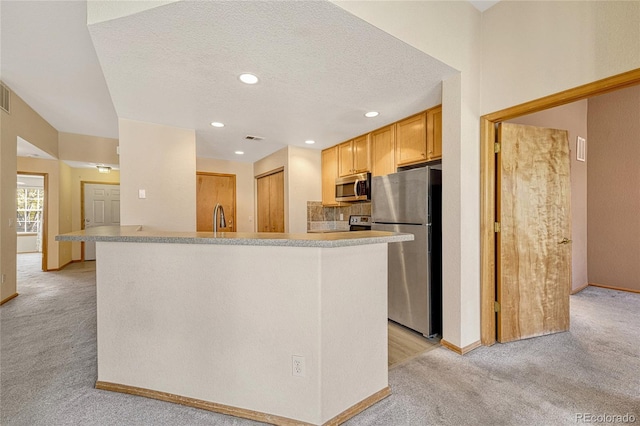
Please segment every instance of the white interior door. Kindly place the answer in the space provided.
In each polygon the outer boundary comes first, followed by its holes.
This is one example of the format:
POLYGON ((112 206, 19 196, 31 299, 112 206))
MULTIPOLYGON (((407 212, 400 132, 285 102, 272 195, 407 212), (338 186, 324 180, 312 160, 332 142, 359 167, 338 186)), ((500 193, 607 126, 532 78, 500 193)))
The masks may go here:
MULTIPOLYGON (((120 222, 120 189, 119 185, 107 184, 84 184, 84 225, 85 229, 98 226, 119 226, 120 222)), ((84 247, 85 252, 84 255, 84 260, 95 260, 95 242, 85 242, 84 247)))

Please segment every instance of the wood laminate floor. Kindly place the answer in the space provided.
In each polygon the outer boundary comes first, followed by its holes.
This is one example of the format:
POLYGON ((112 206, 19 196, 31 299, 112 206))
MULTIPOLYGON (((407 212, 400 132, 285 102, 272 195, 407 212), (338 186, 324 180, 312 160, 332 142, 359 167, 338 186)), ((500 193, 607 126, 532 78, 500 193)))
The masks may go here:
POLYGON ((421 334, 396 323, 392 321, 388 321, 388 364, 390 368, 404 361, 411 359, 420 354, 436 348, 440 346, 440 338, 426 338, 421 334))

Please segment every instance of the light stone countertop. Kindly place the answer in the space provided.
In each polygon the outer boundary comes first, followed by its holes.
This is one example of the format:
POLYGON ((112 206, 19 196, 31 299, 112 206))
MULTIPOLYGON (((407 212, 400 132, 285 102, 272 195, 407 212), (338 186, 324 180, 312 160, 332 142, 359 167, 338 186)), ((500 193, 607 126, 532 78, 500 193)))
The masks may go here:
POLYGON ((180 244, 246 245, 257 246, 321 247, 327 248, 410 241, 414 239, 413 234, 396 233, 380 231, 363 231, 320 233, 257 233, 219 232, 215 235, 211 232, 176 232, 172 231, 144 230, 143 226, 111 226, 95 227, 56 236, 56 241, 87 241, 110 242, 155 243, 180 244))

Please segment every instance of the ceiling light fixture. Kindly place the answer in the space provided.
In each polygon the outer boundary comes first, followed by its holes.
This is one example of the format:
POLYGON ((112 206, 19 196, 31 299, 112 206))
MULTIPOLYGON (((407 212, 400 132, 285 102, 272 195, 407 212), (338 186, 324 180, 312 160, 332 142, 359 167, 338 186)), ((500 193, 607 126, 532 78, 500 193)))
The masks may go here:
POLYGON ((307 144, 311 144, 309 145, 314 144, 315 144, 315 141, 313 140, 306 140, 305 143, 307 144))
POLYGON ((97 168, 99 173, 103 173, 107 174, 111 172, 111 167, 102 165, 98 165, 97 168))
POLYGON ((224 127, 224 124, 220 122, 211 122, 211 126, 219 128, 224 127))
POLYGON ((379 115, 379 112, 375 111, 371 111, 364 114, 366 118, 371 118, 375 117, 379 115))
POLYGON ((235 154, 238 155, 242 155, 245 153, 242 151, 235 151, 235 154))
POLYGON ((250 84, 256 84, 258 81, 258 77, 252 74, 248 73, 244 73, 239 76, 239 78, 243 83, 250 84))

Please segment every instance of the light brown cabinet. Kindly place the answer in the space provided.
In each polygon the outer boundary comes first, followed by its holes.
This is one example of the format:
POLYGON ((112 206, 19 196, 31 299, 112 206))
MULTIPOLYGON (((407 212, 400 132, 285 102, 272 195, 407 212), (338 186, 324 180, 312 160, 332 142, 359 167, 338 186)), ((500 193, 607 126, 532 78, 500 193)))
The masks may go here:
POLYGON ((364 135, 355 139, 338 145, 338 153, 339 175, 340 177, 370 171, 369 156, 370 151, 369 146, 369 135, 364 135))
POLYGON ((427 126, 427 158, 429 161, 443 158, 442 157, 442 107, 438 105, 438 107, 428 110, 426 114, 427 126))
POLYGON ((427 161, 427 148, 426 125, 426 113, 420 113, 396 123, 396 144, 395 151, 397 166, 403 166, 427 161))
POLYGON ((372 176, 381 176, 396 172, 395 153, 395 124, 391 125, 374 131, 370 134, 371 148, 371 168, 372 176))
POLYGON ((321 158, 322 182, 322 204, 325 206, 336 206, 340 204, 335 199, 335 181, 338 176, 338 146, 336 146, 323 150, 321 158))
POLYGON ((258 223, 258 232, 284 232, 284 171, 280 171, 269 175, 261 177, 257 179, 257 201, 258 223))

